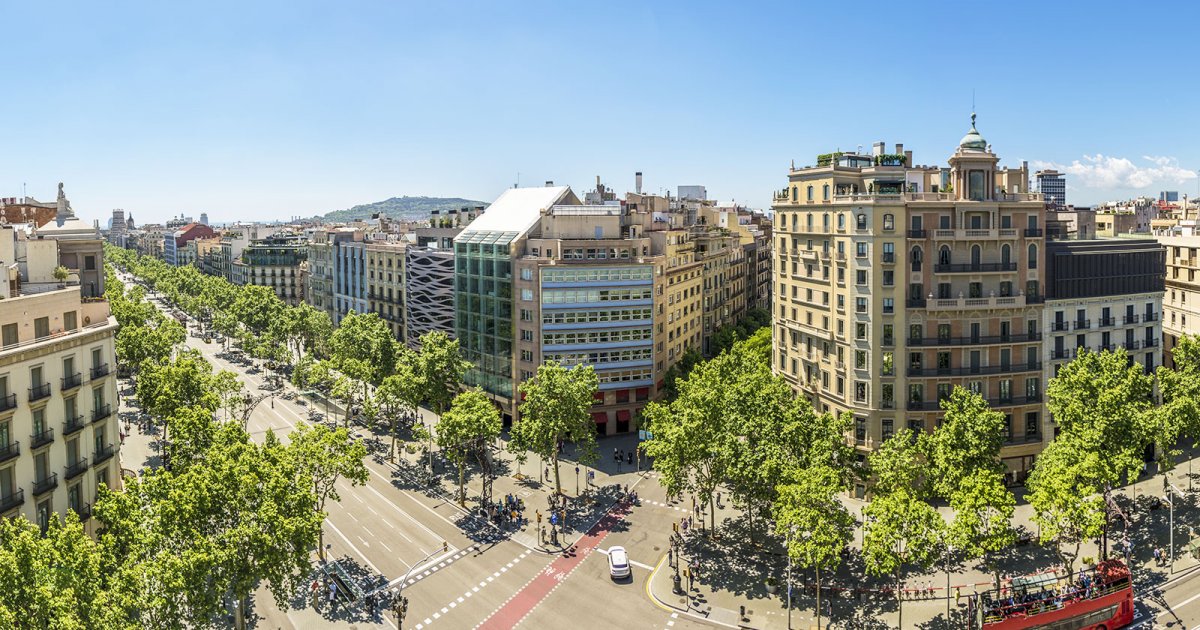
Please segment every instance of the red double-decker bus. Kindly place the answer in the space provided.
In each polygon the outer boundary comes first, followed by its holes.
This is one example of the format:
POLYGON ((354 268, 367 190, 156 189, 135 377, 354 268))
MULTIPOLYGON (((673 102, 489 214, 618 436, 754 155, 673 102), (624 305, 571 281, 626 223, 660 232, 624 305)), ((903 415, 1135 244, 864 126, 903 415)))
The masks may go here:
POLYGON ((1014 578, 1010 588, 1001 593, 985 593, 974 602, 976 619, 983 630, 1116 630, 1132 623, 1134 616, 1134 602, 1130 570, 1118 560, 1109 560, 1101 563, 1092 571, 1069 577, 1014 578))

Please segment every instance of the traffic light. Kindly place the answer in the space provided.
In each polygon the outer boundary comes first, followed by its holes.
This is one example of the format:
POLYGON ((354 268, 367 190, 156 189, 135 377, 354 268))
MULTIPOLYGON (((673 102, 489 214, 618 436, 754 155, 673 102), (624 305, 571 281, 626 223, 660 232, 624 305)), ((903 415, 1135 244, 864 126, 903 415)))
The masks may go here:
POLYGON ((542 516, 540 512, 541 511, 535 511, 536 519, 536 521, 540 524, 542 520, 542 516))
POLYGON ((673 522, 672 525, 674 533, 678 533, 679 529, 679 523, 677 522, 673 522))
POLYGON ((444 541, 443 542, 443 549, 444 553, 448 553, 448 542, 444 541))

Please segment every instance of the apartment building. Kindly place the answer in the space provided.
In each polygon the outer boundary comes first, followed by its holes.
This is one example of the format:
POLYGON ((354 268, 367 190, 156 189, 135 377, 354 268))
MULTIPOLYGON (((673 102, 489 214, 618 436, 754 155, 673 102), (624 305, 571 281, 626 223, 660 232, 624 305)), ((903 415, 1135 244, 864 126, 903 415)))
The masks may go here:
POLYGON ((386 239, 386 235, 379 235, 385 238, 374 238, 368 241, 366 247, 367 263, 366 267, 368 302, 369 312, 375 312, 389 326, 398 341, 406 343, 408 333, 405 323, 405 267, 407 242, 399 239, 386 239))
POLYGON ((362 256, 365 251, 362 242, 366 233, 356 228, 341 227, 316 230, 309 237, 308 249, 307 290, 306 301, 315 308, 326 312, 335 326, 351 310, 366 312, 366 274, 362 256), (350 255, 351 250, 359 256, 350 255))
MULTIPOLYGON (((187 243, 194 239, 214 236, 214 231, 208 226, 198 223, 189 223, 163 235, 162 259, 169 264, 180 266, 192 263, 188 258, 187 243)), ((168 228, 172 227, 169 221, 168 228)))
POLYGON ((957 384, 978 392, 1010 419, 1009 438, 1001 453, 1014 482, 1026 475, 1043 443, 1024 438, 1031 423, 1044 438, 1042 339, 1042 313, 1045 248, 1042 195, 1028 191, 1029 167, 999 168, 999 158, 972 124, 944 167, 914 165, 912 153, 898 144, 890 154, 880 142, 867 154, 837 152, 818 156, 816 165, 789 170, 787 187, 775 195, 775 297, 773 311, 773 369, 824 411, 854 415, 853 441, 863 457, 901 430, 931 431, 940 416, 940 403, 957 384))
POLYGON ((1171 351, 1177 344, 1180 336, 1200 334, 1200 258, 1200 232, 1197 228, 1197 220, 1185 218, 1161 223, 1156 220, 1156 239, 1165 249, 1165 269, 1166 273, 1163 302, 1163 360, 1169 366, 1174 366, 1171 351))
POLYGON ((1084 241, 1053 241, 1047 243, 1047 280, 1042 329, 1046 331, 1043 353, 1046 380, 1052 377, 1084 347, 1096 352, 1122 347, 1149 373, 1162 363, 1162 311, 1166 250, 1153 239, 1112 239, 1084 241))
POLYGON ((300 271, 301 264, 305 261, 308 253, 307 239, 302 235, 279 233, 263 239, 256 239, 243 249, 240 257, 232 262, 232 282, 237 285, 265 286, 271 288, 279 298, 290 305, 297 305, 304 300, 304 287, 300 271))
POLYGON ((1035 172, 1038 191, 1042 194, 1048 208, 1052 210, 1058 210, 1067 206, 1066 186, 1065 175, 1057 170, 1048 169, 1035 172))
POLYGON ((101 483, 120 489, 119 451, 120 435, 115 415, 116 383, 109 370, 115 359, 114 342, 117 325, 103 296, 103 249, 99 230, 71 217, 57 225, 51 222, 42 228, 0 226, 0 259, 7 281, 0 284, 4 307, 0 311, 0 515, 22 515, 46 529, 52 514, 74 510, 85 523, 86 530, 94 533, 97 527, 89 517, 101 483), (53 278, 53 269, 61 264, 72 272, 64 282, 53 278), (88 280, 88 271, 95 271, 95 280, 88 280))

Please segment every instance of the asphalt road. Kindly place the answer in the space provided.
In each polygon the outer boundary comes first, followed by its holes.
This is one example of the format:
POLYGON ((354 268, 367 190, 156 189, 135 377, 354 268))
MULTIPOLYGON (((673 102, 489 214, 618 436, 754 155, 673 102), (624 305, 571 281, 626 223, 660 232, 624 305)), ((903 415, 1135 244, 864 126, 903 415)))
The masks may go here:
MULTIPOLYGON (((323 532, 328 555, 357 575, 402 587, 410 603, 405 628, 525 627, 530 628, 670 628, 709 627, 655 604, 646 594, 646 579, 662 557, 671 522, 680 512, 646 503, 612 513, 595 526, 568 554, 550 554, 515 543, 493 528, 468 517, 457 505, 413 489, 391 464, 367 458, 370 477, 365 487, 339 483, 340 503, 325 506, 328 513, 323 532), (632 578, 616 582, 609 577, 606 551, 614 545, 625 546, 634 565, 632 578)), ((263 589, 257 596, 254 609, 260 628, 365 627, 397 627, 395 618, 387 612, 373 622, 363 608, 330 612, 324 602, 316 612, 306 598, 297 597, 280 609, 263 589)), ((251 413, 246 428, 258 440, 271 430, 282 439, 297 426, 308 422, 308 408, 295 401, 265 399, 251 413)), ((247 367, 218 358, 221 346, 189 335, 187 345, 200 351, 216 368, 234 371, 253 394, 260 394, 265 375, 247 373, 247 367)), ((628 476, 645 499, 666 500, 656 481, 628 476)))

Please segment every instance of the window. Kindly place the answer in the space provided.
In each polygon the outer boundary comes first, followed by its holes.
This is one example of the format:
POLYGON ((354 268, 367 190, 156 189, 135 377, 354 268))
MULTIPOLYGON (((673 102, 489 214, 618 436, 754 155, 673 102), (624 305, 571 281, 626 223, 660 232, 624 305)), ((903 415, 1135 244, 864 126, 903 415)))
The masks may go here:
POLYGON ((894 286, 894 270, 883 270, 882 281, 883 286, 888 287, 894 286))
POLYGON ((894 361, 892 352, 884 352, 882 355, 882 375, 893 375, 894 371, 894 361))
POLYGON ((532 289, 521 289, 521 299, 524 301, 533 301, 533 293, 532 289))
POLYGON ((864 403, 867 401, 868 391, 867 383, 862 381, 855 381, 855 401, 864 403))
POLYGON ((968 286, 968 297, 973 298, 983 298, 982 283, 978 282, 970 282, 968 286))
POLYGON ((867 313, 867 298, 863 297, 857 297, 856 300, 856 313, 867 313))
POLYGON ((856 270, 856 284, 861 286, 867 284, 867 270, 856 270))
POLYGON ((522 350, 520 355, 522 361, 531 362, 533 361, 533 353, 528 350, 522 350))
POLYGON ((939 256, 938 263, 941 265, 947 265, 951 264, 952 257, 951 252, 949 246, 943 245, 939 251, 939 256))
POLYGON ((527 309, 520 309, 520 321, 533 321, 533 314, 531 310, 527 309))
POLYGON ((1028 268, 1033 269, 1037 268, 1037 244, 1030 244, 1028 248, 1028 268))
POLYGON ((894 313, 894 298, 887 297, 883 299, 883 312, 886 314, 894 313))
POLYGON ((1033 437, 1039 435, 1040 431, 1039 422, 1039 416, 1038 412, 1026 412, 1025 433, 1025 437, 1033 437))
POLYGON ((865 214, 858 214, 856 218, 856 230, 867 230, 867 219, 865 214))
POLYGON ((882 439, 886 441, 894 436, 894 420, 890 418, 884 418, 882 421, 882 439))
POLYGON ((40 339, 49 336, 49 323, 48 316, 34 319, 35 339, 40 339))
POLYGON ((855 330, 856 334, 855 336, 857 340, 862 340, 866 339, 867 333, 867 324, 862 322, 855 323, 855 330))
POLYGON ((868 359, 866 350, 855 350, 855 369, 866 369, 868 359))
POLYGON ((85 258, 85 262, 84 269, 90 271, 94 271, 96 268, 96 261, 95 256, 91 255, 87 255, 85 258))
POLYGON ((882 333, 883 335, 883 345, 893 345, 894 341, 893 334, 893 324, 884 324, 882 333))
POLYGON ((0 337, 2 337, 2 346, 7 347, 18 343, 18 326, 15 322, 11 324, 5 324, 0 331, 0 337))
POLYGON ((63 313, 64 330, 71 331, 78 329, 77 320, 77 313, 74 311, 68 311, 63 313))
POLYGON ((922 249, 919 247, 914 247, 910 253, 910 258, 912 271, 917 272, 922 271, 922 249))
POLYGON ((1040 394, 1040 379, 1036 377, 1026 378, 1026 397, 1030 399, 1036 399, 1040 394))
POLYGON ((521 280, 528 281, 532 280, 532 268, 522 268, 520 274, 521 280))
MULTIPOLYGON (((830 188, 829 184, 825 184, 822 188, 822 196, 823 200, 829 200, 830 188)), ((826 228, 828 225, 826 222, 826 228)))
POLYGON ((845 226, 845 215, 840 213, 837 216, 837 228, 840 230, 844 230, 845 226))
MULTIPOLYGON (((814 197, 814 187, 811 185, 807 187, 807 201, 813 201, 814 197)), ((811 229, 811 214, 809 220, 809 226, 811 229)))
POLYGON ((521 337, 520 337, 522 341, 533 341, 533 332, 530 330, 522 329, 520 332, 521 337))
POLYGON ((860 258, 865 258, 868 254, 868 244, 864 242, 856 243, 856 256, 860 258))
POLYGON ((894 214, 885 214, 883 217, 883 230, 888 231, 894 230, 894 214))

